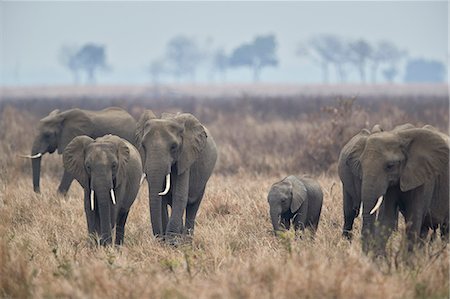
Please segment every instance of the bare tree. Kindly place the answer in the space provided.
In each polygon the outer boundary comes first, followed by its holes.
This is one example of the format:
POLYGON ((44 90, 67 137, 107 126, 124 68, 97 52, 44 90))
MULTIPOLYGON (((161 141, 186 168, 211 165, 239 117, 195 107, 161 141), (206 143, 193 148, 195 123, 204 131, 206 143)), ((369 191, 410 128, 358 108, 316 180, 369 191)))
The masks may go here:
POLYGON ((270 66, 274 67, 278 65, 278 60, 276 54, 277 44, 275 36, 271 34, 263 36, 256 36, 252 43, 245 43, 235 49, 232 53, 229 60, 230 66, 235 67, 239 67, 243 66, 248 67, 253 70, 253 79, 255 82, 259 81, 262 69, 270 66))
POLYGON ((372 83, 376 83, 378 70, 381 65, 386 65, 386 67, 383 71, 383 75, 388 82, 392 82, 398 72, 397 65, 400 60, 407 56, 407 52, 406 51, 399 49, 396 45, 389 41, 380 41, 374 48, 372 52, 371 59, 371 65, 370 69, 371 73, 371 79, 372 83))
POLYGON ((158 85, 160 78, 163 74, 167 72, 167 69, 166 62, 163 58, 159 58, 152 61, 149 66, 148 71, 151 77, 152 81, 154 85, 158 85))
POLYGON ((166 59, 169 65, 170 70, 173 75, 179 80, 183 77, 188 77, 192 80, 195 80, 196 69, 200 63, 204 58, 203 54, 196 42, 197 41, 182 35, 180 35, 173 38, 167 43, 166 48, 166 59))
POLYGON ((372 54, 372 48, 370 44, 366 41, 362 39, 357 40, 349 43, 349 61, 355 66, 358 71, 360 76, 361 82, 366 83, 366 70, 367 64, 372 54))
POLYGON ((215 73, 217 72, 221 74, 222 80, 223 81, 225 81, 226 77, 226 73, 229 67, 229 58, 226 54, 224 49, 223 48, 219 48, 213 53, 212 58, 212 64, 211 69, 212 67, 212 72, 215 73))
POLYGON ((323 34, 314 37, 309 40, 308 43, 299 45, 296 52, 297 56, 309 58, 313 63, 318 64, 322 71, 322 79, 323 83, 329 83, 329 71, 331 65, 335 67, 337 76, 340 82, 345 82, 347 76, 346 65, 348 62, 348 49, 346 43, 338 36, 330 34, 323 34))
POLYGON ((96 72, 99 70, 109 70, 110 68, 106 62, 106 53, 105 46, 89 43, 79 48, 71 47, 67 46, 63 46, 60 51, 59 58, 61 63, 73 73, 75 83, 79 83, 79 74, 82 70, 86 73, 87 77, 87 82, 91 84, 95 84, 96 80, 96 72))

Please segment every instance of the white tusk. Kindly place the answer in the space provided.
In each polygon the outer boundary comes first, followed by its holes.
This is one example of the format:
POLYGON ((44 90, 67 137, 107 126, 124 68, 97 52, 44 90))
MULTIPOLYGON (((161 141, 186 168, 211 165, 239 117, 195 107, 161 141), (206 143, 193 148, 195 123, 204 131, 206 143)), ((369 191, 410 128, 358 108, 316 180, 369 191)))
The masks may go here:
POLYGON ((91 209, 93 212, 94 208, 94 190, 91 190, 90 197, 90 201, 91 209))
POLYGON ((358 217, 362 217, 363 209, 363 203, 361 200, 361 204, 359 213, 358 217))
POLYGON ((112 202, 115 206, 116 203, 114 191, 113 189, 110 189, 110 193, 112 202))
POLYGON ((379 208, 381 205, 383 200, 383 196, 380 196, 377 201, 376 205, 374 207, 370 212, 370 215, 374 214, 379 208))
POLYGON ((143 173, 140 180, 140 184, 141 186, 144 181, 146 177, 146 175, 147 174, 143 173))
POLYGON ((33 159, 42 157, 43 154, 41 153, 37 153, 39 154, 31 155, 19 155, 20 157, 33 159))
POLYGON ((167 193, 169 192, 170 188, 170 174, 171 173, 167 174, 166 179, 166 186, 164 191, 159 193, 157 194, 161 196, 168 194, 167 193))

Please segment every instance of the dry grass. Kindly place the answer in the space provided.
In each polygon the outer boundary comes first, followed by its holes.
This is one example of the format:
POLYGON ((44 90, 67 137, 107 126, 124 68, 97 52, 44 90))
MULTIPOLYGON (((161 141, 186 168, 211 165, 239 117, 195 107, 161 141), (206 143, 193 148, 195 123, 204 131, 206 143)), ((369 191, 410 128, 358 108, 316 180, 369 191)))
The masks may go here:
POLYGON ((93 248, 88 241, 86 225, 81 198, 81 187, 75 182, 66 198, 55 194, 61 172, 61 159, 55 155, 43 157, 42 195, 32 192, 29 161, 17 158, 16 152, 28 151, 34 134, 33 127, 40 115, 19 106, 6 106, 1 109, 0 134, 0 297, 15 298, 276 298, 449 298, 449 249, 438 240, 415 255, 406 257, 402 255, 403 234, 397 233, 389 244, 388 260, 374 260, 362 254, 359 241, 360 218, 355 221, 355 242, 349 243, 341 238, 342 218, 342 203, 341 186, 334 169, 340 147, 355 131, 379 123, 388 128, 405 121, 420 125, 428 122, 442 129, 448 126, 448 116, 439 105, 414 115, 399 106, 382 107, 372 110, 345 101, 331 102, 296 118, 280 115, 270 111, 273 103, 265 102, 265 115, 258 114, 252 105, 237 110, 217 109, 195 108, 208 125, 219 145, 220 160, 210 181, 197 220, 196 232, 192 244, 174 248, 158 242, 151 234, 147 187, 143 186, 131 210, 126 228, 125 245, 120 248, 93 248), (300 239, 291 232, 274 237, 268 215, 267 192, 273 182, 290 173, 313 173, 324 189, 324 205, 318 232, 314 239, 307 235, 300 239))

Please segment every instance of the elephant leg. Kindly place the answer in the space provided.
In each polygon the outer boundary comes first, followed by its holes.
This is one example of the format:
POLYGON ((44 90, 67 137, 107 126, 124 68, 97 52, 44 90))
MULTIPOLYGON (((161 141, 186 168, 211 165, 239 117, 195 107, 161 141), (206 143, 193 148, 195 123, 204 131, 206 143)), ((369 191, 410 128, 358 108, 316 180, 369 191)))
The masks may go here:
MULTIPOLYGON (((349 193, 344 190, 343 193, 343 201, 344 219, 344 223, 342 236, 350 240, 352 239, 352 231, 355 217, 356 219, 358 212, 359 211, 354 209, 355 204, 354 206, 353 199, 349 193)), ((360 199, 359 201, 358 206, 360 205, 360 199)))
POLYGON ((199 195, 192 203, 188 203, 186 209, 186 225, 185 223, 186 233, 189 235, 193 235, 194 231, 195 221, 196 215, 197 213, 205 191, 205 188, 203 188, 199 195))
MULTIPOLYGON (((426 225, 422 225, 420 231, 420 239, 422 240, 426 240, 428 236, 429 232, 429 227, 426 225)), ((434 241, 434 239, 436 235, 436 229, 433 229, 433 232, 431 236, 430 241, 434 241)))
POLYGON ((424 214, 424 197, 427 193, 426 191, 426 187, 422 186, 415 190, 410 191, 407 197, 404 201, 405 209, 406 230, 407 244, 407 249, 411 252, 420 239, 420 234, 423 222, 424 214))
POLYGON ((307 222, 308 201, 306 200, 301 206, 294 217, 294 229, 295 231, 299 230, 303 231, 307 225, 310 225, 307 222))
POLYGON ((58 192, 63 195, 65 196, 67 193, 74 178, 72 175, 65 170, 64 171, 63 176, 61 180, 60 184, 58 188, 58 192))
POLYGON ((440 225, 440 229, 441 239, 443 242, 448 243, 449 241, 449 223, 446 221, 440 225))
POLYGON ((168 216, 168 200, 166 196, 165 195, 162 199, 161 215, 162 217, 162 225, 163 233, 167 232, 166 231, 169 217, 168 216))
POLYGON ((119 213, 116 228, 116 234, 115 245, 121 245, 123 244, 125 228, 125 224, 128 216, 128 211, 122 211, 122 209, 119 213))

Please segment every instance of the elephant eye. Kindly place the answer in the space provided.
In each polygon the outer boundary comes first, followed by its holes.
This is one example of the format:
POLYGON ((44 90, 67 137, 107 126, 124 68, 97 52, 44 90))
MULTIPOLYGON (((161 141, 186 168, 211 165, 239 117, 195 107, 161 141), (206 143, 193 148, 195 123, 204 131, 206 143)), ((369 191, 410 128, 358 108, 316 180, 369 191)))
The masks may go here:
POLYGON ((387 171, 391 171, 394 170, 399 163, 399 161, 390 161, 392 162, 388 162, 385 166, 385 168, 387 171))
POLYGON ((177 148, 177 144, 176 143, 172 143, 170 147, 170 149, 172 152, 176 150, 177 148))
POLYGON ((86 164, 85 167, 88 172, 92 171, 91 170, 91 166, 88 164, 86 164))
POLYGON ((117 163, 113 162, 112 164, 112 168, 114 171, 117 167, 117 163))

